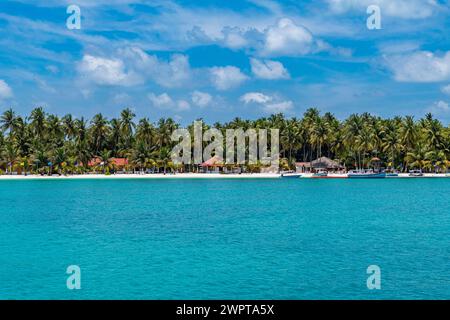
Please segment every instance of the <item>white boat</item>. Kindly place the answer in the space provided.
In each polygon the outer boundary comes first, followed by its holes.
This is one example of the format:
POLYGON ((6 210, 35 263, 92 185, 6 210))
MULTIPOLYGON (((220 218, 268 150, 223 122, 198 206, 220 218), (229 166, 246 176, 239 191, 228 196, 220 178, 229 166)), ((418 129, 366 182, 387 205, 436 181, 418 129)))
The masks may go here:
POLYGON ((285 172, 281 174, 281 177, 284 178, 299 178, 303 175, 301 173, 291 172, 285 172))
POLYGON ((313 174, 312 177, 313 178, 324 178, 328 177, 328 172, 325 170, 319 170, 319 171, 313 174))
POLYGON ((410 170, 409 172, 409 176, 412 177, 423 177, 424 175, 422 171, 420 170, 410 170))

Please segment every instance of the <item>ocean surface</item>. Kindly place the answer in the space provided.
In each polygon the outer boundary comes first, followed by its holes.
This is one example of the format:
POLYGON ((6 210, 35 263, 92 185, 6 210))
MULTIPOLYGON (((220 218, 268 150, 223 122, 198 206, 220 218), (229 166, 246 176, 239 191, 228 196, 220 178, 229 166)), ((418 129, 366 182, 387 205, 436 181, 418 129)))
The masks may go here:
POLYGON ((218 180, 121 180, 0 181, 0 299, 450 299, 450 179, 320 180, 316 179, 218 180), (381 290, 368 290, 366 282, 368 265, 378 265, 381 270, 381 290), (68 265, 78 265, 81 270, 81 290, 69 290, 66 285, 68 265))

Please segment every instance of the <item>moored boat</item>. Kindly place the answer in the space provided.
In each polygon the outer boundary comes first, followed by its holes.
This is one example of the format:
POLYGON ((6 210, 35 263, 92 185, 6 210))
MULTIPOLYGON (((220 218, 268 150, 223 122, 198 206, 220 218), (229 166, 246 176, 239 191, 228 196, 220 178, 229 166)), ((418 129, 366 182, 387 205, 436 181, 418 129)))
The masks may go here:
POLYGON ((424 175, 422 171, 420 170, 413 170, 409 171, 409 176, 412 177, 423 177, 424 175))
POLYGON ((399 173, 396 169, 395 171, 389 170, 390 171, 386 171, 386 177, 399 177, 399 173))
POLYGON ((281 177, 284 178, 299 178, 303 175, 301 173, 291 172, 285 172, 281 174, 281 177))
POLYGON ((365 170, 367 171, 361 170, 353 170, 348 173, 348 178, 384 178, 386 177, 386 173, 384 172, 375 172, 372 170, 365 170))
POLYGON ((312 177, 313 178, 324 178, 328 177, 328 172, 325 170, 319 170, 319 171, 313 174, 312 177))
POLYGON ((397 177, 400 175, 397 173, 386 173, 386 177, 397 177))

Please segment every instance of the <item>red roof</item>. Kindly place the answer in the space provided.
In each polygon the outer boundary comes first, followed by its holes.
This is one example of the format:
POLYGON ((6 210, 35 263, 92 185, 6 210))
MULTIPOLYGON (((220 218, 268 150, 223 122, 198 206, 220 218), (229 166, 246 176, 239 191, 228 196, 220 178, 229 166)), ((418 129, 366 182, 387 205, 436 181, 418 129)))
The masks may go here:
MULTIPOLYGON (((108 160, 115 166, 122 167, 128 165, 128 159, 126 158, 112 158, 108 160)), ((93 167, 99 165, 103 162, 100 157, 97 157, 92 159, 88 162, 88 166, 90 167, 93 167)))
POLYGON ((88 162, 88 166, 91 167, 99 165, 102 161, 100 158, 97 157, 92 159, 88 162))
POLYGON ((216 155, 201 164, 202 167, 211 167, 218 166, 222 167, 223 166, 222 159, 218 156, 216 155))
POLYGON ((126 158, 111 158, 110 160, 114 165, 119 166, 123 166, 128 165, 128 159, 126 158))

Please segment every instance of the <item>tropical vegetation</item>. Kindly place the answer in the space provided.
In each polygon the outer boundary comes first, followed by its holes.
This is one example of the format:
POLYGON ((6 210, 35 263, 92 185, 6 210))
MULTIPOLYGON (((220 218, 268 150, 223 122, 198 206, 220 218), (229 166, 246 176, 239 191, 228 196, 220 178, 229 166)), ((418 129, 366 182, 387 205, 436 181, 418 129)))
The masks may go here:
MULTIPOLYGON (((46 174, 84 173, 93 171, 107 173, 117 170, 114 166, 113 158, 125 158, 129 160, 124 170, 133 171, 153 170, 161 172, 187 170, 196 170, 195 166, 177 167, 170 161, 170 151, 174 145, 170 137, 174 129, 182 127, 171 118, 162 118, 154 123, 147 118, 136 120, 133 111, 129 108, 122 110, 118 118, 108 119, 101 114, 95 115, 92 119, 76 118, 69 114, 62 117, 45 112, 43 108, 36 108, 26 117, 19 115, 12 109, 5 110, 0 117, 0 173, 27 172, 46 174), (100 159, 93 165, 88 165, 93 159, 100 159)), ((296 161, 308 162, 323 156, 336 160, 347 168, 362 168, 369 167, 373 159, 379 159, 383 167, 404 171, 411 169, 420 169, 430 172, 447 171, 450 165, 450 127, 444 125, 431 114, 427 114, 424 118, 416 120, 411 116, 384 119, 367 113, 350 115, 347 119, 341 121, 330 113, 321 114, 316 108, 306 110, 302 118, 286 118, 282 113, 254 120, 244 120, 238 117, 227 123, 204 124, 204 130, 213 127, 223 131, 230 128, 280 129, 280 153, 283 160, 281 164, 284 169, 294 167, 296 161)), ((244 166, 245 170, 258 171, 259 166, 244 166)), ((192 124, 186 128, 192 131, 192 124)))

